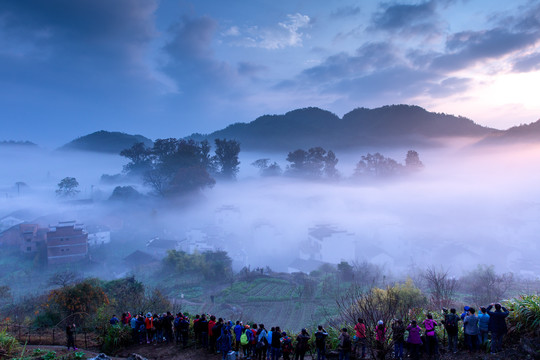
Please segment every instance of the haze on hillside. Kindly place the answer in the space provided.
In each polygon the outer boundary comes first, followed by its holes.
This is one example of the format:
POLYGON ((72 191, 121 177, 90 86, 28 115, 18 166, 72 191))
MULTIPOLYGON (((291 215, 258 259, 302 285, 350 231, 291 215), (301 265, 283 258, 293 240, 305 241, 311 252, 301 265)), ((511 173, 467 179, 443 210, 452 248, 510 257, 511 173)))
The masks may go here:
MULTIPOLYGON (((191 238, 206 238, 212 248, 226 250, 232 258, 235 268, 268 266, 275 271, 290 271, 296 259, 309 257, 328 263, 368 261, 380 265, 389 273, 398 274, 414 266, 442 265, 457 275, 480 264, 494 264, 497 270, 538 276, 540 270, 537 264, 540 203, 540 192, 539 148, 533 145, 512 147, 478 148, 464 142, 455 142, 450 147, 417 149, 425 166, 422 171, 407 176, 368 182, 358 182, 349 179, 364 150, 336 153, 341 179, 336 182, 306 180, 288 177, 261 177, 251 163, 256 159, 269 158, 286 169, 285 153, 240 153, 241 163, 237 181, 220 183, 189 199, 164 200, 149 196, 143 201, 108 201, 115 185, 100 183, 101 174, 117 174, 128 160, 116 155, 71 152, 61 154, 35 149, 14 152, 8 148, 0 148, 4 170, 0 179, 0 219, 17 218, 29 222, 37 221, 45 225, 72 219, 88 225, 117 223, 106 251, 116 253, 119 259, 136 250, 143 250, 151 238, 187 241, 191 238), (67 176, 76 177, 80 184, 79 200, 92 198, 94 202, 66 201, 54 196, 58 181, 67 176), (313 253, 308 246, 318 236, 322 241, 322 250, 313 253)), ((105 272, 92 274, 108 278, 125 275, 129 269, 118 262, 104 266, 105 272)), ((408 148, 373 148, 377 151, 402 163, 408 148)), ((149 193, 150 189, 141 183, 130 182, 140 193, 149 193)))

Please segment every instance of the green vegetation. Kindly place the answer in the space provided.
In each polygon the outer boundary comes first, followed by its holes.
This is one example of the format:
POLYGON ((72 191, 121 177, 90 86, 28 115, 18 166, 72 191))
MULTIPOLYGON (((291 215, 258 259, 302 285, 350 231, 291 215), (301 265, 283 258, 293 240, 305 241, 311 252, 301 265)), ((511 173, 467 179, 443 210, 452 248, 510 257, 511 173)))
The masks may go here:
POLYGON ((19 352, 21 348, 19 342, 12 335, 8 333, 6 329, 0 329, 0 358, 12 356, 19 352))

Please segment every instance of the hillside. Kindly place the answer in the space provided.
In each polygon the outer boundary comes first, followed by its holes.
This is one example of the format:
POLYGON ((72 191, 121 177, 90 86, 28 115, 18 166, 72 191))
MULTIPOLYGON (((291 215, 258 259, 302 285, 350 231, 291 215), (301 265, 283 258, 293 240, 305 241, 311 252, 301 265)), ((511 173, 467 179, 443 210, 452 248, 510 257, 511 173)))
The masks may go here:
POLYGON ((292 149, 319 146, 334 149, 346 149, 367 146, 436 146, 439 138, 452 137, 482 137, 499 131, 481 126, 466 118, 430 112, 418 106, 400 105, 392 105, 374 109, 358 108, 344 115, 341 119, 336 115, 328 111, 313 107, 295 110, 282 115, 264 115, 249 123, 237 123, 207 135, 194 134, 190 137, 197 140, 207 139, 211 141, 217 138, 237 139, 245 150, 273 150, 288 151, 292 149))
POLYGON ((527 143, 540 143, 540 120, 536 120, 538 121, 528 124, 524 124, 510 128, 505 131, 497 133, 493 133, 486 137, 486 138, 479 142, 479 145, 505 145, 527 143))
POLYGON ((60 147, 59 150, 75 150, 118 154, 123 150, 129 148, 136 143, 141 142, 145 143, 145 145, 151 147, 153 143, 151 140, 141 135, 132 135, 120 132, 110 132, 101 130, 88 135, 80 137, 60 147))

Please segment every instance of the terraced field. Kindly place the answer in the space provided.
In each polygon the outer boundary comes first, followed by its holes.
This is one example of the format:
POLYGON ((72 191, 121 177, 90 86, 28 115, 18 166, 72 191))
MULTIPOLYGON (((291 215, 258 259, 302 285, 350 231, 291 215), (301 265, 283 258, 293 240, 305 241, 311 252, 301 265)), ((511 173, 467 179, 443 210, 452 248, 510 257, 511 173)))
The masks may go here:
POLYGON ((308 299, 300 297, 299 286, 293 282, 282 279, 269 277, 263 277, 250 281, 238 281, 215 296, 215 302, 207 301, 203 303, 192 302, 184 305, 184 310, 193 313, 211 313, 227 319, 263 323, 268 327, 279 325, 282 329, 288 329, 295 332, 304 327, 309 327, 325 321, 324 314, 333 310, 334 303, 332 299, 316 294, 308 299))

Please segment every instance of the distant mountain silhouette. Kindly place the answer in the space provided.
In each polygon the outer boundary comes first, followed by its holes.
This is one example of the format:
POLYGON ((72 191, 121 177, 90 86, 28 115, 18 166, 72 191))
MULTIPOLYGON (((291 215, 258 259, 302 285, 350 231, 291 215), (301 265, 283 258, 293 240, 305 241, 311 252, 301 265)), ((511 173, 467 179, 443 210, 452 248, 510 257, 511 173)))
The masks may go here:
POLYGON ((497 131, 497 130, 481 126, 466 118, 451 115, 429 112, 419 106, 401 105, 393 105, 372 109, 358 108, 344 115, 342 119, 328 111, 313 107, 294 110, 283 115, 264 115, 249 123, 237 123, 207 135, 194 134, 189 137, 197 140, 223 138, 234 139, 240 142, 243 150, 272 150, 289 151, 294 149, 320 146, 330 149, 344 149, 368 146, 428 146, 437 145, 438 138, 453 137, 482 137, 497 131))
POLYGON ((507 145, 525 143, 540 143, 540 120, 529 124, 524 124, 512 127, 504 131, 490 134, 479 142, 478 145, 507 145))
POLYGON ((153 146, 153 141, 141 135, 132 135, 120 132, 110 132, 101 130, 88 135, 80 137, 60 147, 59 150, 75 150, 118 154, 123 150, 129 148, 136 143, 141 142, 145 143, 146 146, 151 147, 153 146))
POLYGON ((32 148, 33 147, 37 147, 37 144, 34 143, 29 141, 19 141, 10 140, 6 141, 0 141, 0 146, 5 147, 28 147, 32 148))

